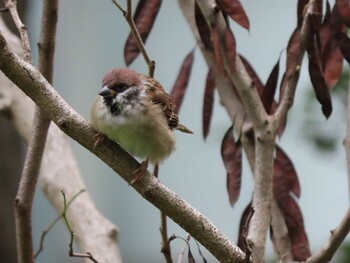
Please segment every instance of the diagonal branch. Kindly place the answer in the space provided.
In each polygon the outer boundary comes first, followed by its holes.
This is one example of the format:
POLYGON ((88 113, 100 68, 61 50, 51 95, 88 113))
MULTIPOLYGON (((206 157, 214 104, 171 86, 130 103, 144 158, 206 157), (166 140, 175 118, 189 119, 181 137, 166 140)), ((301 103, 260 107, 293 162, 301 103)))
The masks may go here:
POLYGON ((342 243, 348 234, 350 230, 350 209, 349 207, 343 218, 339 224, 335 229, 331 231, 331 235, 329 239, 323 247, 315 254, 306 261, 308 263, 319 263, 332 261, 331 260, 336 251, 342 243))
MULTIPOLYGON (((132 173, 139 165, 135 159, 133 158, 117 144, 109 140, 105 140, 95 148, 93 137, 96 133, 84 119, 68 105, 44 78, 36 68, 20 59, 12 50, 8 45, 2 34, 0 34, 0 70, 11 80, 37 104, 44 109, 49 118, 53 121, 67 134, 102 160, 121 176, 125 180, 130 183, 133 178, 132 173)), ((134 188, 146 199, 158 208, 162 210, 165 214, 187 231, 212 253, 216 258, 222 262, 243 262, 245 255, 240 249, 232 244, 227 237, 222 234, 209 220, 192 207, 175 193, 159 182, 157 178, 146 173, 140 181, 134 188)))
MULTIPOLYGON (((27 152, 17 193, 15 200, 15 204, 14 208, 15 212, 16 234, 16 239, 18 255, 18 260, 20 263, 25 262, 34 262, 34 254, 32 234, 32 209, 35 191, 45 144, 48 129, 50 121, 42 116, 41 109, 37 107, 35 111, 34 123, 32 133, 27 152)), ((10 0, 5 0, 6 6, 10 12, 17 28, 20 33, 24 54, 24 58, 27 62, 32 63, 32 58, 28 35, 26 26, 22 22, 18 14, 16 1, 10 0)))

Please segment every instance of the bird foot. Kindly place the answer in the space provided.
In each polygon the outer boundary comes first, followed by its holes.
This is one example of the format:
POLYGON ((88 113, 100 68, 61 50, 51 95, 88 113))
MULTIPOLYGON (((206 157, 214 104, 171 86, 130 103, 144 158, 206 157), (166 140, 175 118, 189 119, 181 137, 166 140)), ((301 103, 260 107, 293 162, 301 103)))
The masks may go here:
POLYGON ((94 149, 107 137, 103 134, 98 132, 94 135, 95 144, 94 142, 94 149))
POLYGON ((146 160, 141 163, 141 164, 137 169, 132 172, 133 176, 134 174, 135 176, 132 181, 131 181, 129 185, 133 186, 134 185, 141 179, 147 170, 148 166, 148 160, 146 160))

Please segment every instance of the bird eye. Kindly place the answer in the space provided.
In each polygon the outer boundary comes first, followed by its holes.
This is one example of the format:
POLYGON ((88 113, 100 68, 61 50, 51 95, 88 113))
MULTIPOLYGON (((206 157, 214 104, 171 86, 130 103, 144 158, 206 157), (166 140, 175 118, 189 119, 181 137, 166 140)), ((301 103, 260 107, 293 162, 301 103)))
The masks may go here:
POLYGON ((120 84, 116 84, 113 88, 116 92, 120 93, 126 90, 128 87, 125 83, 118 83, 120 84))

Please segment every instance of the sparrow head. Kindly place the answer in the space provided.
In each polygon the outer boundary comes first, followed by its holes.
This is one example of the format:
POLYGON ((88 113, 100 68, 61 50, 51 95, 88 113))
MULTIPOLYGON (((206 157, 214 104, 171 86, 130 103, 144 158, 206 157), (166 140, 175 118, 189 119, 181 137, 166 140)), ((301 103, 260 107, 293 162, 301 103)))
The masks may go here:
POLYGON ((139 102, 141 95, 142 90, 140 88, 142 85, 142 75, 136 72, 125 68, 121 69, 117 68, 111 70, 106 73, 103 79, 102 84, 102 88, 98 95, 103 97, 104 102, 109 109, 111 110, 112 114, 118 114, 127 106, 132 106, 139 102))

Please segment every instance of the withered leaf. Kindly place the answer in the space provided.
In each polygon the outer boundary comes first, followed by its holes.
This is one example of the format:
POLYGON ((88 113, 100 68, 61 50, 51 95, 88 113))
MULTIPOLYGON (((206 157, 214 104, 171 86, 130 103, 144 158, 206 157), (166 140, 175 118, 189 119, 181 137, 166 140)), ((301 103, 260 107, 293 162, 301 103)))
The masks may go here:
POLYGON ((280 147, 276 146, 276 156, 274 164, 273 190, 274 196, 285 219, 286 224, 292 245, 292 252, 295 261, 305 261, 310 255, 310 250, 308 241, 301 212, 297 204, 290 194, 293 193, 296 197, 300 197, 300 186, 294 166, 292 162, 284 151, 280 147))
POLYGON ((189 245, 188 246, 188 262, 191 263, 196 263, 196 262, 193 256, 189 245))
MULTIPOLYGON (((138 5, 134 14, 134 19, 136 27, 144 43, 145 43, 153 26, 160 8, 162 0, 143 0, 139 1, 138 5)), ((124 50, 124 59, 127 66, 129 66, 139 54, 140 50, 137 44, 136 39, 131 31, 125 43, 124 50)))
POLYGON ((252 201, 251 201, 244 210, 241 217, 240 222, 239 229, 239 233, 238 238, 237 245, 242 251, 246 251, 247 249, 247 243, 246 241, 247 237, 244 232, 248 230, 250 222, 249 221, 247 222, 249 215, 250 217, 252 206, 252 201), (243 229, 246 228, 248 229, 243 229), (249 224, 246 224, 247 223, 249 224))
POLYGON ((224 76, 226 75, 225 68, 222 56, 221 57, 220 42, 220 35, 217 27, 216 24, 212 24, 211 26, 212 30, 211 33, 211 37, 213 42, 214 54, 215 60, 219 70, 224 76))
POLYGON ((203 14, 196 1, 195 2, 195 20, 198 31, 202 42, 205 48, 206 49, 211 51, 213 50, 213 46, 211 40, 211 33, 210 28, 203 14))
POLYGON ((278 205, 285 219, 285 220, 292 246, 292 252, 294 261, 303 262, 312 255, 311 254, 308 239, 305 231, 303 218, 302 213, 299 207, 294 199, 290 196, 286 196, 285 198, 281 199, 277 199, 278 205))
POLYGON ((227 57, 231 72, 233 72, 235 71, 236 53, 236 42, 233 34, 230 28, 227 26, 225 29, 225 49, 227 57))
POLYGON ((319 47, 316 42, 317 37, 316 36, 318 33, 314 24, 311 22, 310 31, 310 35, 309 39, 307 39, 305 43, 306 49, 308 53, 309 63, 309 73, 310 77, 315 93, 317 99, 320 103, 322 107, 322 111, 326 118, 328 118, 332 112, 332 102, 329 90, 326 84, 323 74, 321 63, 321 59, 320 54, 319 47))
POLYGON ((342 19, 346 24, 349 28, 350 26, 350 4, 349 0, 336 0, 336 5, 337 5, 339 9, 340 15, 342 19))
POLYGON ((344 57, 349 64, 350 66, 350 40, 346 33, 342 32, 339 32, 337 35, 337 42, 344 57))
POLYGON ((241 184, 242 162, 242 151, 240 141, 235 142, 233 134, 233 125, 228 130, 224 136, 221 146, 221 154, 223 162, 227 172, 227 189, 231 206, 235 206, 234 205, 238 198, 240 193, 241 184))
POLYGON ((289 195, 291 191, 296 197, 300 198, 300 186, 296 171, 292 162, 286 153, 278 146, 276 146, 276 155, 274 163, 274 168, 273 187, 274 195, 276 199, 282 199, 289 195))
POLYGON ((270 113, 271 108, 274 101, 275 91, 276 93, 278 79, 279 73, 279 65, 280 59, 278 59, 278 60, 274 67, 273 68, 262 92, 261 97, 262 102, 267 113, 270 113))
MULTIPOLYGON (((337 43, 335 35, 342 29, 336 29, 336 32, 334 32, 335 28, 331 29, 331 21, 334 23, 334 15, 336 15, 336 12, 330 12, 330 5, 327 0, 326 10, 326 14, 319 32, 320 42, 320 48, 322 67, 325 81, 327 85, 331 88, 335 86, 341 76, 343 63, 343 56, 337 43)), ((335 24, 338 25, 337 21, 335 24)))
POLYGON ((176 80, 174 85, 170 93, 170 96, 175 105, 175 110, 174 110, 176 114, 178 113, 181 107, 182 103, 188 84, 192 69, 194 58, 194 53, 195 49, 193 49, 185 58, 183 62, 176 80))
POLYGON ((246 58, 241 55, 239 55, 240 58, 248 74, 252 80, 254 85, 257 89, 260 96, 261 96, 262 92, 263 92, 264 86, 262 82, 254 69, 251 65, 246 58))
POLYGON ((215 75, 213 70, 214 69, 210 68, 207 74, 203 103, 202 120, 202 121, 203 136, 205 140, 210 130, 210 125, 211 121, 214 102, 215 79, 215 75))
POLYGON ((304 15, 305 9, 306 6, 309 1, 310 0, 298 0, 297 9, 297 28, 300 29, 301 27, 304 15))
POLYGON ((249 20, 243 7, 239 0, 216 0, 219 5, 222 11, 233 19, 233 20, 246 29, 249 30, 250 26, 249 24, 249 20))
POLYGON ((300 31, 299 29, 295 29, 290 38, 287 47, 286 69, 281 82, 280 89, 280 97, 279 95, 280 100, 283 98, 284 92, 290 78, 295 72, 298 66, 300 66, 299 63, 300 58, 301 54, 301 42, 300 31))
POLYGON ((317 99, 320 103, 322 107, 322 111, 325 117, 327 118, 331 115, 332 111, 332 103, 330 93, 328 88, 323 77, 321 69, 319 65, 315 63, 315 61, 311 59, 309 59, 309 72, 312 84, 314 88, 315 94, 317 99))

